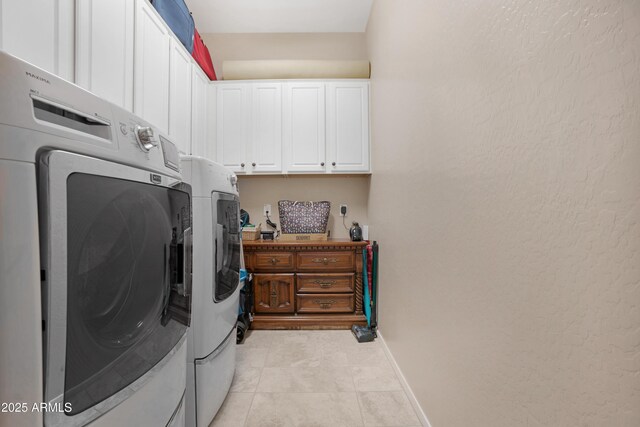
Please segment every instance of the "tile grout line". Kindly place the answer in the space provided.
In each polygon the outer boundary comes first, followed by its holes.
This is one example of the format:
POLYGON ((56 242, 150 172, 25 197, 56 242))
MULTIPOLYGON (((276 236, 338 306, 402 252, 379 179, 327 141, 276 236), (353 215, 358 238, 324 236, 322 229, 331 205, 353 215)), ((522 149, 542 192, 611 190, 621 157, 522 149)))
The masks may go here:
POLYGON ((259 385, 262 378, 263 372, 272 347, 273 343, 274 342, 270 341, 266 353, 264 362, 260 368, 260 373, 258 383, 252 394, 252 398, 242 426, 246 427, 249 420, 249 416, 253 407, 253 406, 259 385))
POLYGON ((243 426, 246 427, 249 420, 249 416, 253 407, 253 404, 255 400, 255 396, 256 396, 260 381, 261 381, 263 372, 270 350, 270 346, 269 346, 265 357, 265 361, 260 368, 260 372, 258 382, 252 394, 251 404, 250 402, 249 408, 245 416, 243 426))
POLYGON ((244 418, 243 426, 247 427, 246 426, 249 418, 249 415, 253 406, 253 405, 255 398, 256 392, 253 392, 252 395, 251 402, 249 406, 249 408, 244 418))
POLYGON ((365 426, 365 420, 364 415, 363 408, 361 404, 359 394, 356 386, 355 379, 353 373, 353 367, 351 366, 350 365, 349 369, 353 385, 354 385, 354 391, 356 396, 356 400, 358 405, 359 410, 361 419, 362 421, 362 425, 365 426))

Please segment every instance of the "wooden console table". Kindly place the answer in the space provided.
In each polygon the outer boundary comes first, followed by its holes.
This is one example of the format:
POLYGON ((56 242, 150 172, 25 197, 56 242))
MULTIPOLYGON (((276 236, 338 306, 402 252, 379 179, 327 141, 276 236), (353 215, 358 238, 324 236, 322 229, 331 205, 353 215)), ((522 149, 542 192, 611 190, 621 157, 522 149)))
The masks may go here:
POLYGON ((254 294, 254 318, 251 329, 348 329, 354 324, 365 325, 366 321, 363 311, 363 267, 362 252, 367 243, 340 239, 333 239, 328 241, 308 242, 268 241, 245 241, 243 245, 246 268, 253 274, 254 294))

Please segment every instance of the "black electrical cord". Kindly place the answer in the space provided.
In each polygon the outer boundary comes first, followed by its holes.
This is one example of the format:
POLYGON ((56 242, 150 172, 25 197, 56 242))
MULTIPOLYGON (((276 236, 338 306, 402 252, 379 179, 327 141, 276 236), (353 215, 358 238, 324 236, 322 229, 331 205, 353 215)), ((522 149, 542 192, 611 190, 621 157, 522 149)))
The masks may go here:
POLYGON ((266 216, 267 218, 266 223, 273 228, 275 229, 273 230, 277 230, 277 224, 271 221, 268 212, 267 212, 266 216))

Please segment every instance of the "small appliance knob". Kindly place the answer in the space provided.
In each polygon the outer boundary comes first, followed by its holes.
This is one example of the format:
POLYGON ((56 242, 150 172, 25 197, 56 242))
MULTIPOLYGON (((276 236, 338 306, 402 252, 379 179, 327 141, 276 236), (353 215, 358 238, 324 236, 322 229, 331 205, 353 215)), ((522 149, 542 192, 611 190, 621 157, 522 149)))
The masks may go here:
POLYGON ((143 151, 148 152, 153 148, 157 146, 158 144, 157 140, 154 139, 154 132, 151 127, 141 126, 136 126, 135 133, 137 141, 143 151))

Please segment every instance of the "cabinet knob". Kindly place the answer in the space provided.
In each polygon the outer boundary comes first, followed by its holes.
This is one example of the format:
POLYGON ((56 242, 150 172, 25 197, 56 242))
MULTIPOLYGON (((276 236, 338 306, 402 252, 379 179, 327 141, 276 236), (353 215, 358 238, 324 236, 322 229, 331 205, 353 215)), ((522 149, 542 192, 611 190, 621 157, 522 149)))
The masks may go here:
POLYGON ((241 163, 240 165, 243 169, 245 167, 245 163, 241 163))
POLYGON ((252 166, 255 167, 256 165, 255 161, 254 163, 253 161, 252 166))
POLYGON ((332 166, 336 166, 336 162, 332 162, 332 166))
POLYGON ((277 264, 280 260, 276 258, 271 258, 270 263, 271 261, 272 266, 273 265, 277 264))
POLYGON ((323 162, 321 162, 321 166, 324 166, 326 164, 323 162))

